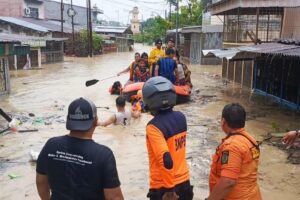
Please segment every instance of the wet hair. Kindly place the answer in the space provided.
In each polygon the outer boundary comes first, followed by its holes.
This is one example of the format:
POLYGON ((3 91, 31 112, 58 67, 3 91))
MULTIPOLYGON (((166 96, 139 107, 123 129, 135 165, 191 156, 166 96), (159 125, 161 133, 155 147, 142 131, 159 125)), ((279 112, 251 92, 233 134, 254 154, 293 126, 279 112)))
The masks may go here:
POLYGON ((145 52, 144 51, 141 55, 141 58, 143 58, 147 57, 148 59, 148 54, 145 52))
POLYGON ((116 105, 120 107, 124 107, 126 103, 126 99, 122 96, 120 96, 116 98, 116 105))
POLYGON ((176 54, 175 53, 175 52, 173 48, 168 48, 166 51, 166 55, 176 54))
POLYGON ((121 85, 120 81, 115 81, 112 86, 112 89, 111 94, 115 94, 120 95, 121 91, 122 83, 121 85))
POLYGON ((226 121, 229 127, 234 129, 243 128, 245 127, 246 116, 246 112, 245 110, 240 104, 236 103, 231 103, 233 104, 229 104, 224 107, 222 113, 222 119, 223 117, 226 121))

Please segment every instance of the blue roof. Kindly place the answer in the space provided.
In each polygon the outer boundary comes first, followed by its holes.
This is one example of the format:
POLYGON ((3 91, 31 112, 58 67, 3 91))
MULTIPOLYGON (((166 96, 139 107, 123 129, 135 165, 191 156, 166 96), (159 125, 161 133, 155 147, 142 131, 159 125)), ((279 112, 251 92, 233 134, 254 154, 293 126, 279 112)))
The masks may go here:
POLYGON ((0 20, 3 21, 10 23, 15 24, 19 26, 22 26, 26 28, 41 32, 46 32, 50 31, 46 28, 42 26, 38 25, 22 20, 12 17, 10 17, 0 16, 0 20))

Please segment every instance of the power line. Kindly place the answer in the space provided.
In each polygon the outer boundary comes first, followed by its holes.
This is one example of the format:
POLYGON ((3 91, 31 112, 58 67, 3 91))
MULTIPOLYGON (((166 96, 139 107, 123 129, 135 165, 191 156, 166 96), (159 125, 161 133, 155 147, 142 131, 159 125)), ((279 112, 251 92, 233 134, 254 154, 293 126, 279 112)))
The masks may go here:
MULTIPOLYGON (((131 8, 135 6, 136 5, 129 4, 122 2, 114 0, 104 0, 108 3, 112 3, 120 5, 120 4, 128 7, 132 7, 131 8)), ((138 7, 142 10, 147 10, 145 9, 158 11, 160 12, 163 12, 164 10, 157 9, 153 8, 143 5, 140 6, 142 7, 138 7)))

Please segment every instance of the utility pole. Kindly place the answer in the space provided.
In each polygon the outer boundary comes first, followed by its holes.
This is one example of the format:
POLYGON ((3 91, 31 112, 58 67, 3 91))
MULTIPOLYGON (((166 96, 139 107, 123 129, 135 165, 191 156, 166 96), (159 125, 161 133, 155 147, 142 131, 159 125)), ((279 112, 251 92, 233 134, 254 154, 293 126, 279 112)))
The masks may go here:
POLYGON ((68 14, 71 15, 72 30, 72 52, 74 56, 75 53, 75 43, 74 45, 75 41, 74 26, 74 15, 76 14, 73 8, 73 0, 71 0, 71 11, 73 12, 68 14))
POLYGON ((93 54, 92 34, 92 27, 91 12, 91 4, 90 0, 87 0, 87 29, 88 45, 88 53, 91 58, 93 54))
POLYGON ((171 21, 171 0, 169 3, 169 21, 171 21))
POLYGON ((142 16, 141 29, 142 37, 143 45, 144 47, 144 36, 143 23, 143 14, 142 16))
POLYGON ((176 37, 175 42, 175 47, 177 50, 178 46, 178 30, 179 22, 178 24, 179 20, 179 0, 176 0, 176 35, 175 39, 176 37))
POLYGON ((64 35, 64 33, 63 30, 64 32, 63 27, 63 19, 64 21, 63 13, 64 9, 63 0, 61 0, 61 36, 63 39, 64 35))

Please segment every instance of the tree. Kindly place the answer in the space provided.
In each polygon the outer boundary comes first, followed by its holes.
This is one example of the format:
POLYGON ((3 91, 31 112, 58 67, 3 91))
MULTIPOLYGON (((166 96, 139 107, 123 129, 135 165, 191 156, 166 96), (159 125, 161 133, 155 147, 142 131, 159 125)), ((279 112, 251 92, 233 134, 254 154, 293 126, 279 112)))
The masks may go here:
MULTIPOLYGON (((179 27, 182 27, 196 25, 201 25, 202 23, 202 14, 204 6, 203 7, 203 2, 200 0, 188 0, 189 4, 187 5, 181 6, 179 9, 179 27)), ((176 27, 175 20, 176 22, 176 13, 172 13, 171 18, 172 29, 176 27)))
POLYGON ((146 21, 142 23, 142 33, 138 34, 135 35, 134 38, 136 42, 145 42, 149 44, 152 44, 156 39, 160 38, 164 38, 165 34, 166 36, 166 31, 171 28, 171 24, 166 20, 160 17, 161 16, 155 16, 157 17, 147 19, 146 21))
MULTIPOLYGON (((85 29, 76 34, 75 41, 75 55, 78 56, 88 56, 88 50, 87 52, 88 46, 87 48, 88 42, 88 33, 86 29, 85 29)), ((92 34, 93 40, 92 38, 93 52, 95 54, 99 54, 101 50, 102 46, 102 37, 94 32, 92 34)))

